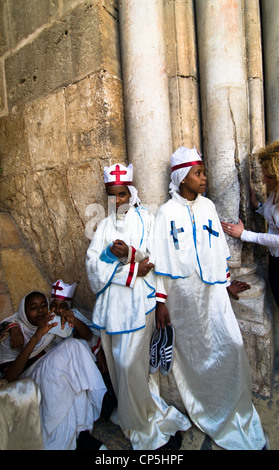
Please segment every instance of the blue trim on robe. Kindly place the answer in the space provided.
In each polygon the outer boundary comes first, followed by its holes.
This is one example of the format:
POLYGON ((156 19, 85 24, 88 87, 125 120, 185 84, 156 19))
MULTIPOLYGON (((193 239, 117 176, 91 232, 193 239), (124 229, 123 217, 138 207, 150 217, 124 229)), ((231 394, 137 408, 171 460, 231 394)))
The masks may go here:
MULTIPOLYGON (((111 335, 123 334, 127 333, 132 333, 140 330, 144 328, 145 328, 146 325, 144 325, 138 328, 130 330, 126 330, 114 332, 108 332, 105 327, 100 327, 100 326, 93 323, 92 323, 94 327, 100 330, 105 330, 106 334, 111 335)), ((146 315, 146 316, 151 313, 155 310, 156 306, 154 306, 151 310, 144 314, 146 315)))
MULTIPOLYGON (((203 277, 202 271, 198 254, 197 250, 196 241, 196 225, 194 215, 193 213, 193 219, 188 205, 187 207, 192 227, 193 233, 193 237, 196 254, 197 261, 200 273, 200 277, 202 281, 206 284, 210 285, 221 284, 226 284, 227 282, 227 278, 225 281, 221 281, 209 282, 204 280, 203 277)), ((184 279, 191 276, 192 274, 188 276, 174 276, 168 273, 157 272, 155 267, 155 274, 158 275, 168 276, 173 279, 177 279, 181 278, 184 279)), ((230 271, 227 267, 226 272, 230 271)), ((225 259, 229 260, 231 258, 229 257, 225 259)))

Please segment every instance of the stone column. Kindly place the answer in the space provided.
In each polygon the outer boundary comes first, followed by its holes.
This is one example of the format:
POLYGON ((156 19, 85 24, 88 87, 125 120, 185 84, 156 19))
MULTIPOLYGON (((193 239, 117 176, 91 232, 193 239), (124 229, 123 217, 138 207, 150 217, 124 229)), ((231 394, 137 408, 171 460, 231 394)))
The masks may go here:
MULTIPOLYGON (((249 104, 250 140, 250 163, 251 185, 256 194, 259 201, 263 202, 265 198, 265 188, 262 182, 262 174, 261 167, 256 156, 257 151, 265 145, 265 123, 264 102, 263 69, 262 42, 260 8, 259 0, 246 0, 244 3, 244 16, 246 35, 247 74, 248 82, 249 104)), ((265 232, 265 223, 263 218, 246 216, 251 229, 260 232, 265 232)), ((267 251, 257 246, 257 251, 260 253, 267 251)), ((253 245, 249 248, 253 251, 253 245)))
POLYGON ((193 0, 164 0, 165 28, 166 55, 169 80, 170 106, 173 148, 174 152, 179 146, 185 146, 191 148, 194 146, 202 153, 200 121, 199 91, 196 41, 195 20, 193 0))
MULTIPOLYGON (((249 165, 250 147, 254 150, 263 144, 264 127, 260 35, 259 6, 257 1, 249 0, 243 2, 239 0, 196 0, 196 8, 201 91, 202 128, 204 144, 204 149, 209 179, 209 196, 215 203, 221 219, 237 222, 240 215, 246 226, 250 219, 249 189, 250 183, 250 170, 249 165)), ((256 274, 257 266, 254 261, 252 247, 245 247, 242 251, 242 244, 237 240, 228 238, 232 259, 230 265, 233 278, 245 281, 251 285, 251 289, 242 294, 239 300, 232 299, 232 306, 239 323, 252 371, 253 390, 269 396, 271 384, 271 375, 273 363, 272 316, 267 301, 265 281, 256 274)))
POLYGON ((122 63, 123 77, 128 161, 134 164, 134 182, 139 191, 140 198, 145 205, 161 205, 167 199, 170 173, 170 156, 172 152, 172 147, 168 85, 165 56, 164 29, 163 0, 119 0, 119 9, 122 63))
MULTIPOLYGON (((209 195, 216 205, 220 218, 234 223, 238 222, 241 202, 241 193, 246 184, 249 188, 249 168, 248 164, 249 142, 249 133, 247 85, 245 63, 245 40, 243 22, 242 4, 241 0, 195 0, 196 11, 201 92, 202 127, 205 159, 207 164, 209 195)), ((229 239, 231 254, 230 266, 235 267, 241 266, 241 244, 238 240, 229 239)))
POLYGON ((263 37, 264 64, 265 88, 265 94, 266 130, 267 128, 266 137, 267 143, 279 139, 279 4, 278 0, 261 0, 262 21, 263 37))

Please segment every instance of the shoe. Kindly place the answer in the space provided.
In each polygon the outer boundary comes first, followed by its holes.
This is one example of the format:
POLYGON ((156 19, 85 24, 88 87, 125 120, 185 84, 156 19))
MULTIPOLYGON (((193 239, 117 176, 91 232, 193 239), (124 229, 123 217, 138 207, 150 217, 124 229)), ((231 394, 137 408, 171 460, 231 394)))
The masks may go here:
POLYGON ((149 370, 151 374, 155 373, 158 369, 160 365, 160 355, 161 347, 163 343, 164 339, 164 331, 160 329, 156 329, 153 334, 150 344, 150 357, 149 370))
POLYGON ((96 451, 101 450, 107 450, 107 447, 99 440, 93 437, 89 431, 81 431, 77 439, 77 445, 76 450, 92 450, 96 451))
POLYGON ((175 436, 171 436, 169 440, 166 444, 159 448, 159 450, 179 450, 181 446, 182 442, 182 437, 180 432, 178 430, 177 433, 176 432, 175 436))
POLYGON ((173 359, 174 345, 175 335, 173 326, 167 325, 164 330, 164 340, 160 350, 161 359, 160 366, 160 371, 162 375, 167 376, 169 373, 172 367, 173 359))

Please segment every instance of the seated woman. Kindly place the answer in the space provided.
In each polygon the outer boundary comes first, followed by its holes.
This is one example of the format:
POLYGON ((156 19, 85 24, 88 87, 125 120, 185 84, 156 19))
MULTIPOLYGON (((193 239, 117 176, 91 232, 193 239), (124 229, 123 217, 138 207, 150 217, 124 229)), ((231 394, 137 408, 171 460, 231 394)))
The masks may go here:
MULTIPOLYGON (((55 316, 49 309, 48 301, 44 294, 39 292, 32 292, 22 299, 17 313, 4 321, 16 321, 19 325, 24 338, 24 345, 22 349, 11 347, 10 336, 0 343, 0 360, 2 376, 9 382, 25 377, 31 377, 39 386, 42 397, 40 408, 44 449, 51 450, 69 450, 78 449, 96 450, 105 448, 102 443, 91 436, 94 421, 99 418, 106 387, 99 371, 88 348, 79 340, 71 337, 64 340, 59 336, 58 321, 51 322, 55 316)), ((78 334, 83 335, 80 329, 78 334)))

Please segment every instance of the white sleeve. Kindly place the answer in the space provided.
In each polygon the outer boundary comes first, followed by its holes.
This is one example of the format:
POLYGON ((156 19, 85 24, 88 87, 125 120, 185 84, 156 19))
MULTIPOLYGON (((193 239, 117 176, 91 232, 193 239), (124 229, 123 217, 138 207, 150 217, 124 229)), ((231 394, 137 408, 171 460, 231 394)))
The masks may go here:
POLYGON ((256 243, 262 245, 270 247, 278 248, 279 246, 279 235, 275 234, 265 233, 258 233, 250 231, 244 230, 243 231, 241 235, 241 241, 248 242, 256 243))
POLYGON ((167 295, 164 284, 164 276, 160 275, 156 275, 156 301, 158 302, 165 303, 167 298, 167 295))

